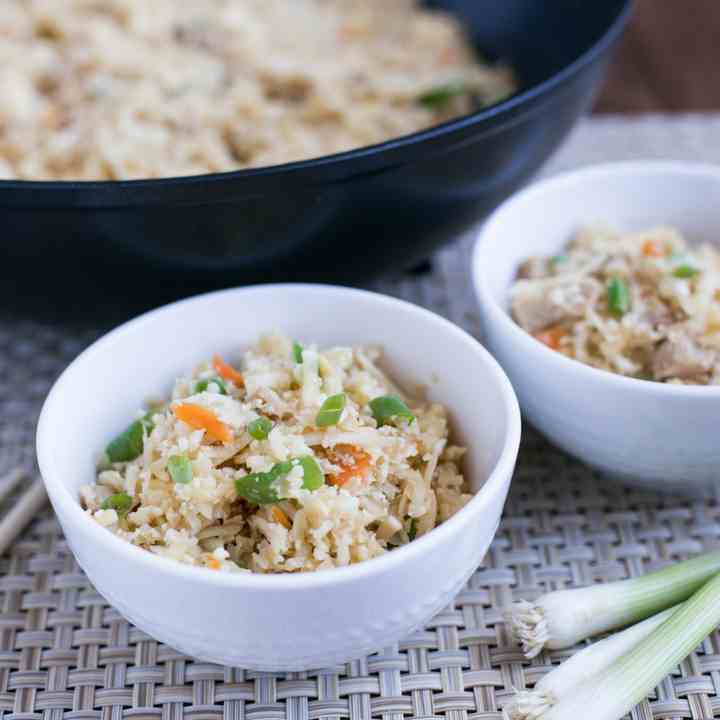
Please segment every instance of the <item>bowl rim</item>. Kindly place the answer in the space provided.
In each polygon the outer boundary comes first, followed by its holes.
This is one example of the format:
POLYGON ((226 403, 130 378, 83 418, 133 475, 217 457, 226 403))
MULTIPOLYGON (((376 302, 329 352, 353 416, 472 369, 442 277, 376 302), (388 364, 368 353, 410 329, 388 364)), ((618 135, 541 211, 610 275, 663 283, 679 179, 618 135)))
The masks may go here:
POLYGON ((518 109, 544 95, 549 91, 564 83, 591 63, 618 39, 634 7, 634 0, 619 0, 620 4, 618 11, 596 40, 570 63, 544 80, 512 94, 503 100, 476 111, 416 132, 389 139, 383 142, 351 149, 347 151, 286 163, 220 172, 158 178, 141 178, 129 180, 34 180, 0 179, 0 192, 8 190, 104 190, 110 187, 119 189, 134 189, 191 184, 200 181, 233 180, 298 171, 323 166, 332 166, 362 158, 373 157, 387 151, 408 147, 460 131, 518 109))
POLYGON ((538 203, 546 193, 569 192, 571 188, 589 180, 605 179, 609 181, 620 176, 656 177, 672 174, 682 177, 700 177, 720 183, 720 166, 699 162, 656 160, 641 160, 601 163, 557 174, 539 181, 510 197, 492 213, 477 234, 472 254, 471 271, 476 298, 498 323, 501 331, 509 335, 528 353, 540 353, 545 362, 553 363, 559 372, 572 372, 589 381, 603 382, 618 389, 664 397, 703 398, 716 400, 720 395, 720 385, 677 385, 619 375, 610 371, 588 365, 552 350, 534 338, 514 321, 505 307, 499 303, 489 286, 488 272, 491 268, 495 233, 508 217, 530 203, 538 203))
POLYGON ((482 513, 490 498, 500 491, 506 478, 511 479, 520 445, 521 425, 519 405, 511 383, 498 363, 482 345, 467 332, 436 313, 408 302, 379 293, 333 285, 296 283, 284 283, 238 287, 200 294, 162 306, 129 320, 92 343, 71 362, 54 383, 42 407, 36 433, 36 452, 43 481, 57 515, 69 523, 86 523, 85 531, 101 550, 103 546, 113 553, 124 553, 141 567, 149 571, 173 573, 190 581, 207 582, 216 585, 260 590, 281 589, 308 589, 361 579, 392 571, 401 563, 419 559, 428 547, 448 542, 472 518, 482 513), (56 426, 50 424, 62 385, 67 375, 86 362, 92 362, 93 355, 105 346, 144 326, 150 327, 167 313, 213 297, 282 292, 292 289, 301 289, 313 293, 349 296, 357 300, 375 303, 386 313, 395 309, 413 313, 418 318, 435 325, 439 332, 453 335, 479 356, 487 369, 489 381, 495 383, 501 395, 508 428, 497 461, 482 486, 460 511, 425 535, 407 545, 373 558, 352 565, 320 571, 288 574, 221 573, 205 568, 187 565, 155 554, 127 542, 90 520, 82 509, 77 497, 59 480, 50 465, 48 457, 52 434, 56 426))

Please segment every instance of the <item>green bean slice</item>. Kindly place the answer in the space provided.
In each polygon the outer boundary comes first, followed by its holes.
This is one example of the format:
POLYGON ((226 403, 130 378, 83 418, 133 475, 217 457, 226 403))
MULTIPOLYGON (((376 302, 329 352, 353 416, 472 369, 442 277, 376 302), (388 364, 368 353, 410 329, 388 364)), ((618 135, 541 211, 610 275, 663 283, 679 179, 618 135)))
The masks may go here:
POLYGON ((191 462, 185 454, 178 454, 170 457, 167 463, 167 469, 173 481, 180 484, 189 484, 193 478, 193 474, 191 462))
POLYGON ((218 389, 218 393, 222 395, 227 395, 227 389, 225 384, 221 378, 215 376, 213 377, 202 379, 195 384, 195 392, 199 393, 207 391, 209 386, 213 383, 218 389))
POLYGON ((273 423, 264 417, 259 417, 249 423, 247 427, 248 432, 255 440, 263 440, 267 438, 273 427, 273 423))
POLYGON ((630 291, 627 282, 623 279, 617 276, 612 278, 609 282, 607 290, 608 304, 608 309, 610 313, 616 316, 621 316, 627 313, 630 308, 630 291))
POLYGON ((371 411, 379 427, 392 423, 395 418, 405 419, 409 423, 413 422, 415 417, 408 407, 398 396, 392 395, 387 395, 373 399, 369 404, 371 411))
POLYGON ((132 498, 127 493, 118 493, 110 496, 100 505, 103 510, 111 509, 115 510, 119 517, 125 517, 131 509, 133 504, 132 498))
POLYGON ((346 396, 343 392, 329 397, 324 401, 316 417, 316 425, 319 427, 328 427, 337 425, 341 417, 346 404, 346 396))

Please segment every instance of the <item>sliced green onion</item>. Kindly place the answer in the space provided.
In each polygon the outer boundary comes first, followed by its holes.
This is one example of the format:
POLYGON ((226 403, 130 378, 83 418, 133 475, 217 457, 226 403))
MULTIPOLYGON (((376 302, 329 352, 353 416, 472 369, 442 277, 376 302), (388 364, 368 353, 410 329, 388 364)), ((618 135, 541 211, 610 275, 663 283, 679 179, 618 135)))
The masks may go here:
POLYGON ((193 478, 192 466, 190 461, 186 455, 182 454, 178 454, 170 457, 167 463, 167 469, 173 481, 180 484, 189 484, 193 478))
POLYGON ((673 271, 673 276, 677 278, 684 279, 688 279, 694 277, 699 273, 699 269, 692 266, 688 264, 683 264, 676 267, 673 271))
POLYGON ((569 260, 569 256, 566 254, 559 254, 554 256, 550 260, 550 264, 554 267, 561 264, 565 263, 569 260))
POLYGON ((295 340, 292 347, 293 357, 296 364, 302 364, 303 360, 303 351, 304 349, 302 345, 295 340))
POLYGON ((593 643, 573 655, 540 679, 532 690, 518 691, 512 701, 504 708, 510 720, 531 720, 540 717, 582 683, 594 675, 604 671, 661 625, 677 610, 677 606, 664 611, 611 636, 593 643))
POLYGON ((259 417, 249 423, 247 427, 248 432, 255 440, 263 440, 267 438, 273 427, 273 423, 264 417, 259 417))
POLYGON ((316 425, 319 427, 327 427, 336 425, 339 421, 346 404, 346 396, 343 392, 327 398, 322 405, 316 417, 316 425))
POLYGON ((106 510, 111 509, 115 510, 118 516, 122 517, 126 516, 132 507, 133 501, 129 495, 125 493, 118 493, 112 495, 102 502, 101 508, 106 510))
POLYGON ((426 107, 430 109, 435 109, 445 105, 454 98, 459 96, 466 95, 470 92, 466 84, 461 81, 457 81, 438 86, 427 91, 418 97, 418 102, 426 107))
POLYGON ((610 313, 619 316, 626 314, 630 308, 630 292, 629 287, 625 280, 619 277, 613 277, 609 282, 607 291, 608 295, 608 309, 610 313))
POLYGON ((591 677, 576 687, 557 704, 539 717, 543 720, 567 720, 588 717, 588 709, 593 720, 616 720, 622 717, 644 698, 720 624, 720 575, 716 574, 662 624, 607 668, 591 677))
POLYGON ((711 577, 720 571, 720 551, 715 551, 637 578, 574 589, 555 591, 541 596, 534 602, 521 601, 514 604, 507 615, 513 633, 522 644, 527 658, 535 657, 543 648, 556 649, 568 648, 587 638, 637 622, 685 600, 711 577))
POLYGON ((110 463, 121 462, 127 462, 136 458, 142 454, 144 445, 144 434, 152 432, 154 425, 151 419, 151 413, 149 412, 142 418, 133 422, 128 428, 111 441, 107 446, 105 452, 110 463))
POLYGON ((289 473, 295 467, 299 465, 303 468, 303 488, 312 491, 316 490, 324 484, 324 476, 316 460, 311 456, 305 456, 276 464, 267 472, 249 474, 236 480, 236 490, 238 495, 255 504, 269 504, 278 502, 282 499, 278 494, 277 489, 278 482, 289 473))
POLYGON ((416 518, 411 518, 408 524, 407 534, 410 541, 412 541, 416 538, 417 532, 417 522, 416 518))
POLYGON ((261 505, 279 502, 281 498, 277 495, 276 482, 291 471, 292 467, 290 461, 277 464, 267 472, 249 474, 236 480, 236 490, 238 495, 253 503, 261 505))
POLYGON ((381 396, 370 401, 369 405, 374 418, 379 426, 390 424, 396 418, 406 419, 409 424, 415 419, 414 415, 403 401, 398 397, 394 395, 388 395, 386 396, 381 396))
POLYGON ((227 395, 227 389, 223 380, 218 377, 211 377, 198 381, 195 386, 195 392, 199 393, 207 391, 209 386, 212 384, 217 387, 219 394, 223 395, 227 395))
POLYGON ((324 475, 319 465, 313 456, 304 456, 296 460, 290 462, 298 463, 302 466, 304 475, 303 486, 306 490, 314 491, 320 488, 324 483, 324 475))

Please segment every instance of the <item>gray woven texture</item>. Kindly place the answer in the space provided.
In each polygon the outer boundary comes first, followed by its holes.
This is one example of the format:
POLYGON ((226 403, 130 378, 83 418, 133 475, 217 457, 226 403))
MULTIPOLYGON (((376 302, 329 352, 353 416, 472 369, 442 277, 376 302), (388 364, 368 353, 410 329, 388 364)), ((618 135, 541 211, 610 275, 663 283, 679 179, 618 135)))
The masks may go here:
MULTIPOLYGON (((375 655, 345 665, 307 673, 265 674, 207 664, 185 657, 131 626, 98 595, 76 564, 49 509, 43 513, 0 560, 0 716, 14 720, 119 720, 123 718, 179 720, 184 717, 196 720, 382 718, 498 719, 514 688, 528 687, 572 651, 545 653, 528 662, 508 636, 499 609, 513 599, 531 599, 543 591, 633 576, 720 545, 720 509, 716 501, 685 501, 611 485, 586 468, 552 448, 534 432, 526 429, 518 468, 502 525, 483 564, 453 603, 415 635, 375 655)), ((0 479, 17 465, 32 465, 34 428, 41 401, 60 370, 99 333, 100 328, 71 329, 18 320, 0 312, 0 479)), ((650 157, 720 161, 720 117, 652 118, 630 121, 611 119, 585 121, 545 172, 601 161, 650 157)), ((720 718, 720 635, 714 633, 632 713, 634 718, 720 718)), ((470 237, 437 255, 432 275, 381 283, 376 288, 434 309, 475 334, 480 334, 467 271, 470 237)), ((5 512, 12 499, 3 502, 0 513, 5 512)))

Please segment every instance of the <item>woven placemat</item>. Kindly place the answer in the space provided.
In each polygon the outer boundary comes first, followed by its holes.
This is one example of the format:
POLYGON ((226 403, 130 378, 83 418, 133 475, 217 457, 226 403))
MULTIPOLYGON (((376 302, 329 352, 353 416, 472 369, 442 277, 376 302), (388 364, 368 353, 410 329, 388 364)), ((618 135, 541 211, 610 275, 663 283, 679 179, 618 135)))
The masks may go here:
MULTIPOLYGON (((530 686, 572 651, 545 653, 528 662, 508 636, 499 610, 513 599, 530 599, 547 590, 633 576, 720 545, 720 508, 716 500, 687 501, 609 484, 589 469, 552 448, 536 432, 526 429, 513 487, 501 527, 484 562, 454 602, 412 637, 379 653, 342 666, 304 673, 267 674, 217 666, 185 657, 133 627, 99 596, 78 567, 49 508, 41 514, 0 561, 0 716, 14 720, 66 720, 144 718, 213 720, 335 718, 501 719, 501 708, 515 689, 530 686)), ((34 426, 42 399, 59 371, 102 330, 98 328, 51 327, 0 312, 0 479, 16 466, 32 467, 34 426)), ((720 160, 720 117, 689 117, 674 119, 652 117, 630 122, 613 118, 584 122, 546 172, 604 160, 669 156, 681 159, 720 160)), ((720 635, 714 633, 631 714, 635 718, 720 718, 720 635)), ((479 336, 481 332, 466 271, 471 239, 466 238, 436 256, 432 274, 379 283, 376 288, 434 309, 479 336)))

